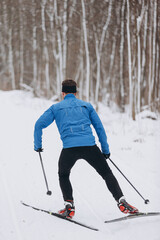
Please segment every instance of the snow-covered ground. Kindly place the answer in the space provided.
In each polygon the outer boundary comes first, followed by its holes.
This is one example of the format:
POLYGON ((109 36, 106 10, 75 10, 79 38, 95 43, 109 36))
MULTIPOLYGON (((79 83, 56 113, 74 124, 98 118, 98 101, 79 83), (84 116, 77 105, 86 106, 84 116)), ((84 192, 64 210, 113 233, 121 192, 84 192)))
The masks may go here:
MULTIPOLYGON (((34 124, 37 119, 53 102, 42 99, 33 98, 31 94, 21 91, 16 91, 6 92, 0 91, 0 189, 1 193, 0 202, 0 214, 1 218, 0 225, 0 240, 49 240, 53 239, 60 240, 80 240, 84 239, 99 240, 117 240, 121 239, 126 240, 138 240, 142 239, 149 240, 160 240, 160 217, 154 217, 142 218, 105 225, 103 221, 123 216, 102 179, 85 161, 79 160, 72 170, 71 179, 73 185, 76 210, 75 219, 100 229, 99 232, 92 231, 51 216, 23 206, 20 202, 22 200, 27 203, 48 210, 57 211, 63 207, 63 201, 59 186, 57 170, 58 159, 62 146, 55 123, 44 130, 43 139, 43 145, 44 151, 42 155, 50 190, 53 192, 51 196, 46 195, 46 188, 40 163, 38 154, 33 151, 33 132, 34 124)), ((141 211, 160 211, 160 183, 159 179, 160 165, 160 119, 154 120, 147 118, 144 114, 138 117, 137 121, 133 121, 128 118, 126 114, 121 114, 117 112, 100 105, 100 116, 104 124, 108 137, 111 153, 111 158, 144 197, 150 199, 150 204, 145 205, 143 200, 133 189, 111 163, 109 164, 119 182, 128 202, 134 205, 141 211)))

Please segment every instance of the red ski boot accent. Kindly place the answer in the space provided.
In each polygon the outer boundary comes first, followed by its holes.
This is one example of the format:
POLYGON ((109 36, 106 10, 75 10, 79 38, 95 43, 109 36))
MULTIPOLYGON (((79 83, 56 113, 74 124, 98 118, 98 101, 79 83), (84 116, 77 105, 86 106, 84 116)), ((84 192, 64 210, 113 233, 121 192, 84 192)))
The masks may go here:
POLYGON ((121 198, 118 204, 118 208, 119 206, 120 211, 126 214, 129 213, 130 214, 134 214, 139 212, 137 208, 134 207, 127 203, 125 199, 123 198, 122 200, 121 198))
POLYGON ((72 202, 70 201, 66 201, 65 204, 65 208, 59 211, 58 213, 63 216, 67 218, 72 219, 75 214, 75 208, 72 200, 72 202))

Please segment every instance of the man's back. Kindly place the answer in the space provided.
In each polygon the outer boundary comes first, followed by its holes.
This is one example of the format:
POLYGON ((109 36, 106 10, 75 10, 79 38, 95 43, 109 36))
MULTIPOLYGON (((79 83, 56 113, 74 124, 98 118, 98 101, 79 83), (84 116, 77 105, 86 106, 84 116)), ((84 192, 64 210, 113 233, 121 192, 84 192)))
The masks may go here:
POLYGON ((103 153, 108 154, 109 152, 109 147, 107 141, 107 137, 101 121, 96 112, 91 104, 81 100, 77 99, 74 94, 67 94, 61 102, 52 105, 37 121, 35 125, 34 137, 34 141, 35 149, 41 148, 42 146, 41 137, 42 139, 42 129, 48 127, 55 119, 63 144, 63 148, 67 148, 85 146, 91 146, 95 145, 95 138, 93 135, 92 130, 90 125, 92 124, 95 129, 101 144, 101 148, 103 153))
POLYGON ((73 94, 67 94, 64 99, 64 100, 52 106, 52 110, 54 113, 56 123, 62 139, 64 148, 72 147, 77 146, 91 146, 95 145, 95 139, 92 133, 92 131, 90 125, 91 125, 90 114, 92 110, 92 108, 90 104, 81 100, 77 99, 73 94))

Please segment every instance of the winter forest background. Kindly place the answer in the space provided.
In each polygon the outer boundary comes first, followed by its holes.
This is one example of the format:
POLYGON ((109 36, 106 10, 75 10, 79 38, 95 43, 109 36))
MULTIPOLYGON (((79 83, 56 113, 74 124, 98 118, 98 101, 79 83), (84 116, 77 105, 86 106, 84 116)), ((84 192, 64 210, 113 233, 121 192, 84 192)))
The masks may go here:
POLYGON ((46 0, 0 0, 0 90, 25 89, 33 92, 35 96, 49 98, 54 97, 55 100, 60 100, 61 96, 61 82, 67 78, 71 78, 77 81, 78 87, 79 97, 87 101, 92 101, 98 109, 98 102, 102 102, 109 106, 115 103, 123 113, 128 107, 130 115, 134 120, 137 113, 148 107, 152 111, 160 112, 160 1, 158 0, 46 0))

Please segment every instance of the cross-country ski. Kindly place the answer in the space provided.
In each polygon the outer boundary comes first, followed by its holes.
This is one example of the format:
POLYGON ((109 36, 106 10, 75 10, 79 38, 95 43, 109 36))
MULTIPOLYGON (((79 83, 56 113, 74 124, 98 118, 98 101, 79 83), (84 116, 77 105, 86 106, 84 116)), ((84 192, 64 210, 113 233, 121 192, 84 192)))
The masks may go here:
POLYGON ((137 213, 130 215, 122 217, 109 220, 106 220, 105 223, 111 223, 118 222, 126 220, 129 220, 142 217, 147 217, 160 216, 160 212, 150 212, 142 213, 144 212, 141 212, 137 213))
POLYGON ((70 222, 78 225, 82 227, 88 228, 88 229, 96 231, 99 231, 97 228, 90 226, 84 223, 82 223, 78 221, 71 219, 65 217, 57 213, 50 211, 35 207, 31 205, 27 204, 22 201, 20 202, 25 206, 29 207, 35 210, 43 212, 56 217, 70 222))

